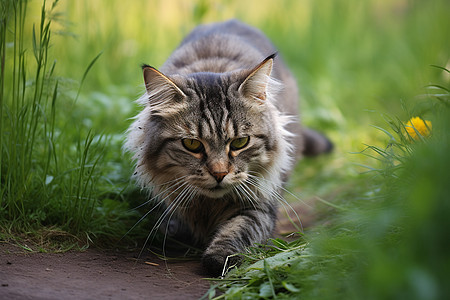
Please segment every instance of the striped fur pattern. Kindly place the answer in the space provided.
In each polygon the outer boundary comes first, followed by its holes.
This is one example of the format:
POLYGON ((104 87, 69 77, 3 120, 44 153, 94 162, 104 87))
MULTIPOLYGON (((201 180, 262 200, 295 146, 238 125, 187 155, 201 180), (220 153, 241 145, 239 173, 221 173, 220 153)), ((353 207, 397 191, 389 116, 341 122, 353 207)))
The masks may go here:
POLYGON ((293 77, 280 59, 273 54, 277 51, 261 32, 237 21, 200 26, 195 29, 174 52, 159 70, 144 64, 143 69, 146 92, 138 101, 144 108, 129 128, 125 148, 134 154, 136 162, 135 178, 142 186, 149 189, 158 203, 166 207, 163 218, 179 220, 188 227, 196 243, 204 246, 203 265, 214 275, 220 275, 227 259, 230 264, 238 260, 232 255, 243 251, 252 244, 265 242, 274 229, 278 204, 286 205, 281 195, 281 187, 303 149, 303 138, 297 116, 297 89, 293 77))

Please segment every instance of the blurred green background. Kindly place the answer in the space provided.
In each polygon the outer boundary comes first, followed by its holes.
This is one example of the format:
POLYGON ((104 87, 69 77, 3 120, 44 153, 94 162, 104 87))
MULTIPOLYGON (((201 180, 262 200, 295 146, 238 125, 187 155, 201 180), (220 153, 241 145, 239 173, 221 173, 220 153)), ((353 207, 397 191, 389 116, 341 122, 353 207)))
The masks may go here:
MULTIPOLYGON (((237 18, 263 30, 273 41, 297 78, 302 93, 302 113, 305 123, 320 128, 325 131, 335 131, 337 142, 344 140, 348 151, 361 147, 360 142, 371 142, 371 138, 361 132, 361 128, 380 123, 379 115, 367 111, 402 113, 398 100, 411 101, 417 95, 423 93, 422 87, 442 75, 429 65, 446 66, 449 62, 449 30, 450 26, 448 1, 365 0, 331 1, 260 1, 139 1, 81 0, 77 1, 61 1, 57 7, 60 22, 54 22, 53 32, 63 34, 54 38, 51 51, 58 60, 57 71, 62 76, 76 79, 80 78, 90 60, 99 53, 103 53, 91 71, 83 89, 92 106, 99 97, 88 93, 103 93, 108 99, 108 106, 115 118, 108 118, 112 122, 103 126, 115 130, 126 127, 126 121, 117 119, 117 110, 133 115, 133 101, 142 91, 142 76, 139 67, 143 62, 159 68, 186 34, 198 24, 237 18)), ((37 22, 39 17, 40 1, 32 1, 33 8, 28 15, 30 22, 37 22)))

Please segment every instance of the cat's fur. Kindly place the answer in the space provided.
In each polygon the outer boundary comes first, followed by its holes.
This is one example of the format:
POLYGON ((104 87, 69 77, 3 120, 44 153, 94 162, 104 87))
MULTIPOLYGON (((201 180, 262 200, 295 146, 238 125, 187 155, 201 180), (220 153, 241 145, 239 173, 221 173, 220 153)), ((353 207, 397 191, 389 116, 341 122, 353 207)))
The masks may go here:
MULTIPOLYGON (((280 58, 271 42, 259 31, 236 20, 200 26, 188 35, 159 70, 146 65, 142 66, 147 91, 139 101, 143 109, 129 129, 125 147, 134 154, 134 158, 137 162, 135 175, 141 185, 151 189, 152 193, 166 203, 165 218, 176 217, 188 226, 195 242, 204 246, 203 265, 214 275, 220 275, 228 256, 245 251, 246 247, 256 243, 263 243, 270 237, 274 229, 279 201, 284 201, 280 195, 283 183, 294 166, 295 160, 305 154, 317 154, 331 150, 331 143, 323 136, 309 129, 302 129, 298 120, 298 92, 295 80, 280 58), (201 145, 194 150, 189 147, 201 145), (243 141, 249 142, 241 148, 243 141)), ((232 257, 229 262, 235 262, 238 258, 232 257)))

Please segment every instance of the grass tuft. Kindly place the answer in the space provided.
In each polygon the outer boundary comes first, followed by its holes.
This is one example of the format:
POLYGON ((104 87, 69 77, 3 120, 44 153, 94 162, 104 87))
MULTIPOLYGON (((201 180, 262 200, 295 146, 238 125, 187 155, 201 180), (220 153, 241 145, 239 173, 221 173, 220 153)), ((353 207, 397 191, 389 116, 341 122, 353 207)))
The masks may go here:
MULTIPOLYGON (((118 232, 111 233, 110 227, 118 230, 118 224, 112 227, 110 222, 125 219, 117 215, 131 216, 125 212, 128 208, 119 202, 102 196, 111 185, 102 175, 105 170, 105 148, 110 139, 97 133, 84 121, 76 103, 81 91, 81 87, 101 53, 96 56, 87 66, 83 74, 78 90, 75 97, 67 87, 71 80, 56 76, 56 60, 51 61, 52 38, 52 22, 55 18, 58 1, 54 1, 48 9, 46 0, 42 3, 39 25, 31 24, 31 40, 27 40, 27 33, 30 25, 27 21, 28 1, 2 1, 2 21, 0 46, 2 63, 1 98, 0 144, 1 148, 0 224, 4 232, 16 233, 20 236, 23 232, 33 231, 48 227, 48 232, 67 232, 67 236, 79 236, 87 243, 95 236, 98 240, 105 236, 117 238, 118 232), (101 223, 95 219, 98 215, 103 218, 101 223), (114 211, 120 208, 120 214, 114 211), (108 214, 116 214, 115 218, 108 214)), ((125 231, 125 225, 120 223, 123 227, 120 232, 125 231)))

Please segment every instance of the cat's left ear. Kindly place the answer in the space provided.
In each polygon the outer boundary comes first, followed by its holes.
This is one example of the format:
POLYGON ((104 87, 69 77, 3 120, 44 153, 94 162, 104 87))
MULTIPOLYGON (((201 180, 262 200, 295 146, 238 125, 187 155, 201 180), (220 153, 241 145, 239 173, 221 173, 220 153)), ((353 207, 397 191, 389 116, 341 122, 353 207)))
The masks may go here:
POLYGON ((255 67, 240 86, 238 91, 245 97, 256 99, 260 100, 265 101, 267 97, 267 92, 268 86, 270 79, 270 75, 272 71, 274 58, 276 55, 276 53, 271 55, 261 62, 259 65, 255 67))
POLYGON ((146 88, 149 95, 157 93, 161 93, 166 97, 173 97, 175 96, 184 98, 186 96, 175 83, 170 79, 162 73, 156 69, 152 67, 147 65, 143 65, 142 67, 144 78, 146 88))
POLYGON ((150 107, 153 115, 169 116, 184 108, 186 95, 183 92, 175 83, 172 79, 168 77, 156 69, 147 65, 143 65, 142 68, 147 92, 145 96, 146 102, 144 103, 150 107))

